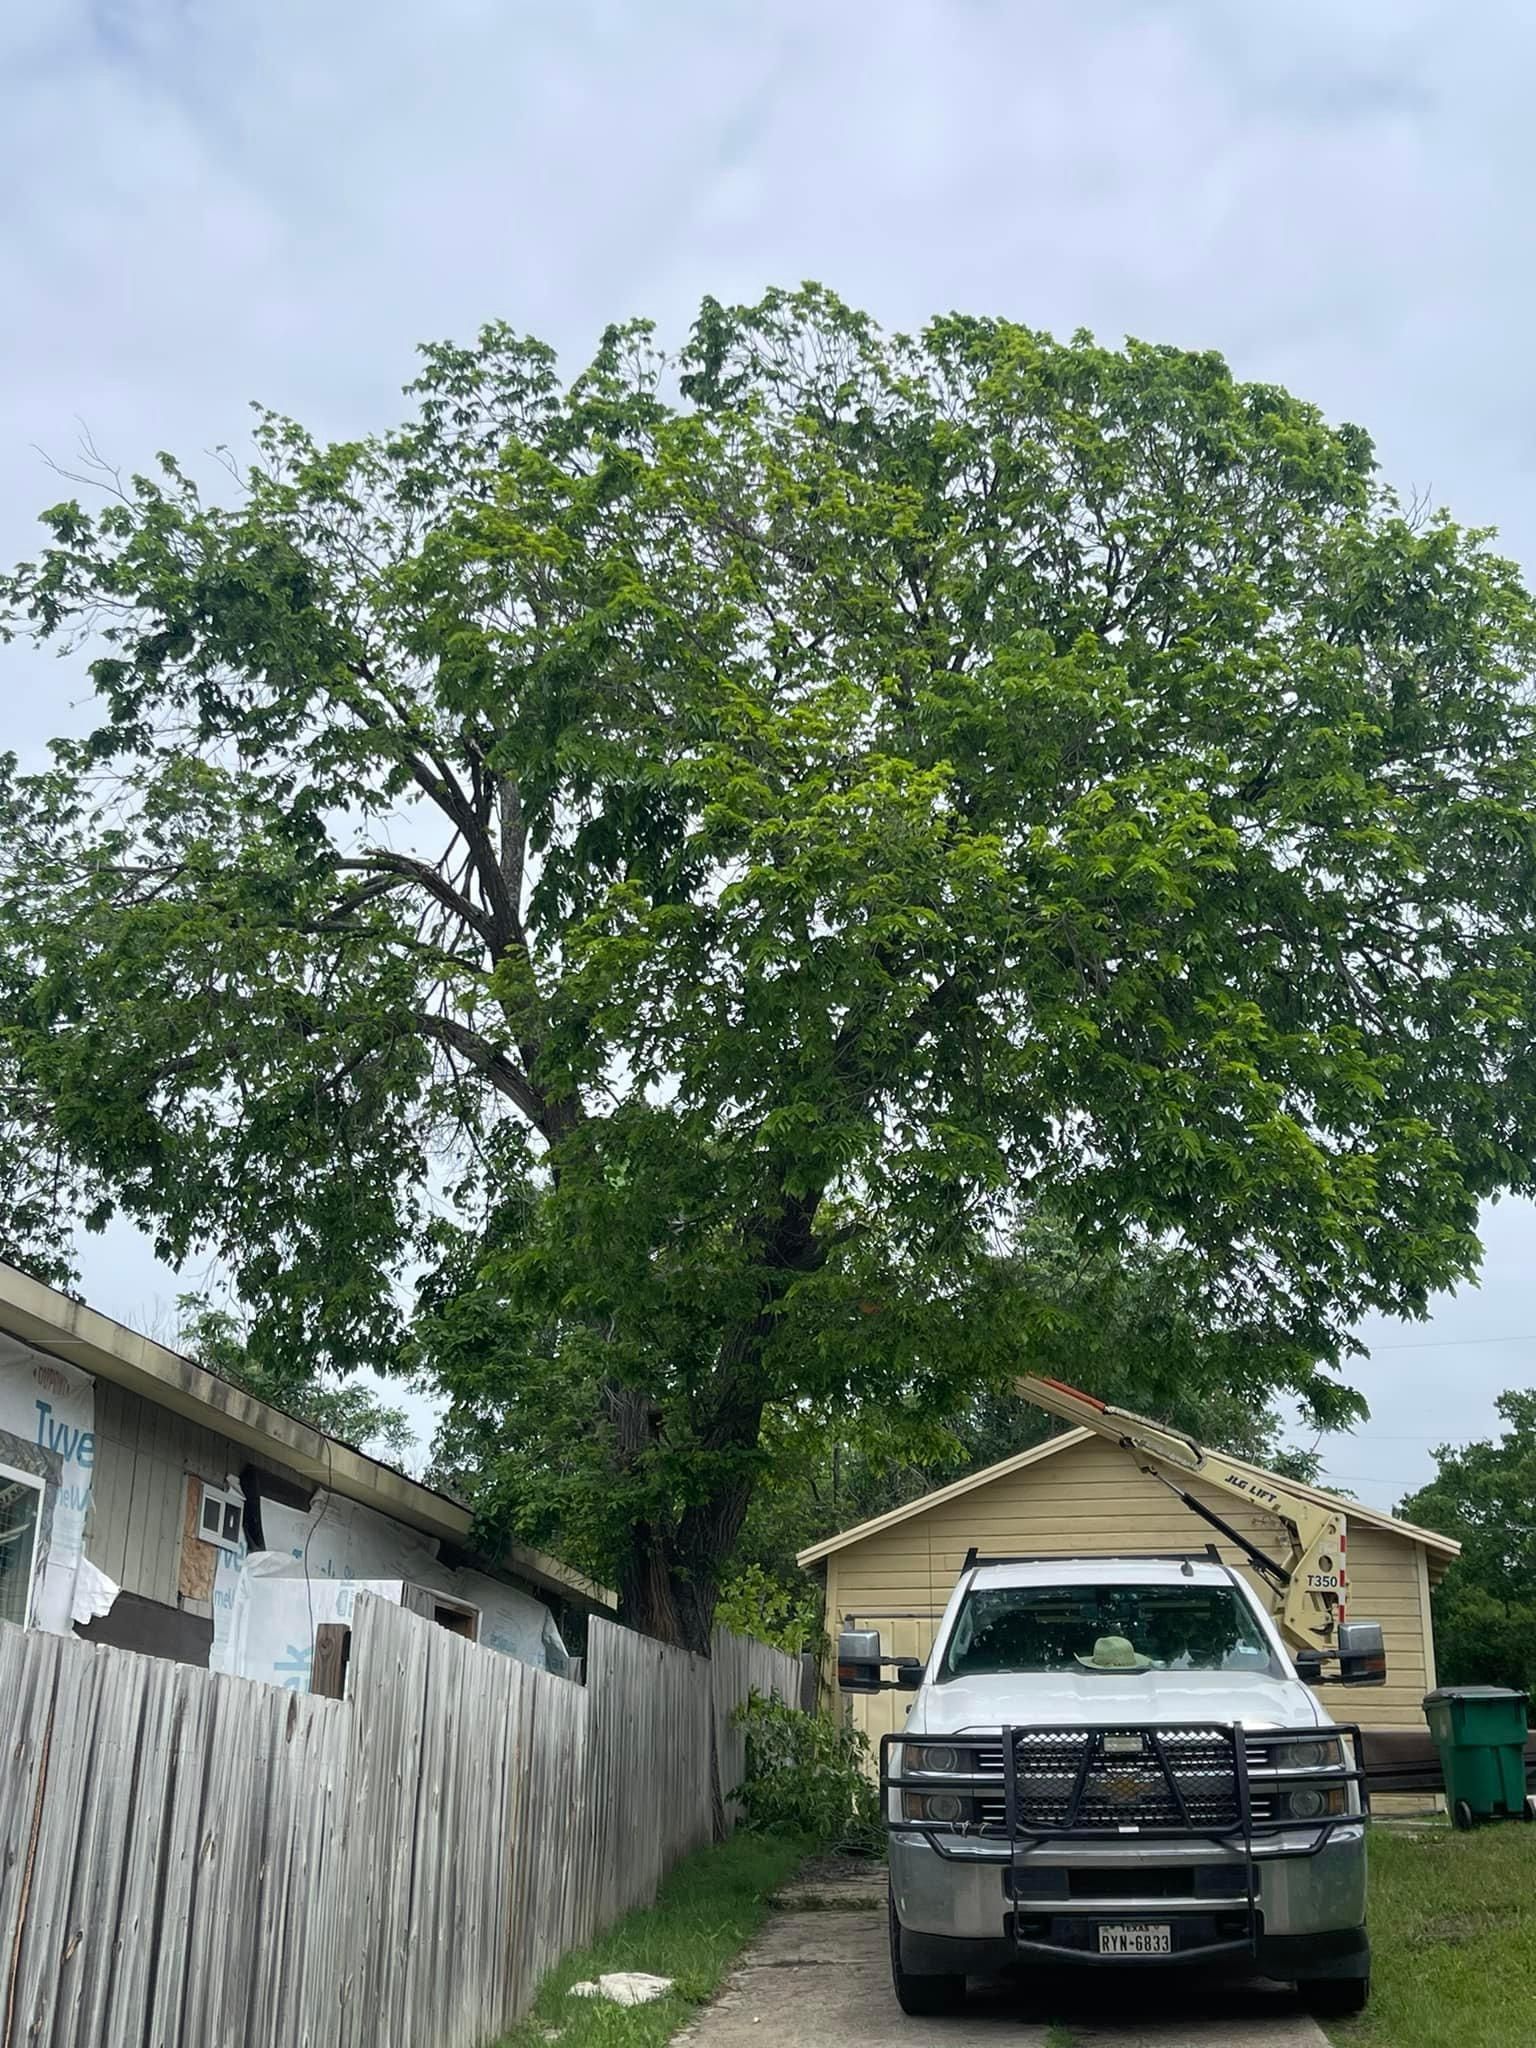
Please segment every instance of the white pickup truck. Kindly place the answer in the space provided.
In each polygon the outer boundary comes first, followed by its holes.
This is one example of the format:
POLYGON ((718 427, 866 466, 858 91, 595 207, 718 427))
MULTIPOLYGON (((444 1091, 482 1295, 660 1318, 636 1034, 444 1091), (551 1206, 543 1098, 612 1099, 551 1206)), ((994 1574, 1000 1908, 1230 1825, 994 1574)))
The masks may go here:
MULTIPOLYGON (((882 1742, 882 1794, 889 1837, 891 1962, 896 1995, 905 2012, 932 2016, 959 2003, 968 1977, 1019 1965, 1085 1965, 1142 1971, 1172 1964, 1213 1964, 1296 1982, 1314 2010, 1332 2016, 1361 2010, 1369 1993, 1364 1795, 1357 1731, 1336 1726, 1298 1673, 1275 1623, 1245 1582, 1212 1551, 1176 1557, 968 1559, 938 1628, 926 1668, 908 1667, 894 1683, 917 1688, 904 1731, 882 1742)), ((853 1692, 882 1686, 879 1633, 853 1630, 839 1639, 840 1683, 853 1692)), ((1364 1623, 1338 1630, 1344 1682, 1382 1682, 1381 1631, 1364 1623)))

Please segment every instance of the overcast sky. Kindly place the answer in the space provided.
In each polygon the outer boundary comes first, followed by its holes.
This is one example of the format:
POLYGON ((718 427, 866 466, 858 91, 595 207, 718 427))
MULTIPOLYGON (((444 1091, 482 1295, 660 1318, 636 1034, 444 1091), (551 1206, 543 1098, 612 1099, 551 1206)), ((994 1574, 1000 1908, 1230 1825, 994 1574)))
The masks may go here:
MULTIPOLYGON (((1241 376, 1277 380, 1373 432, 1389 478, 1501 533, 1507 550, 1536 572, 1536 411, 1532 399, 1535 9, 1480 0, 1160 0, 650 0, 605 6, 574 0, 8 0, 0 14, 0 558, 31 551, 35 510, 62 493, 36 450, 68 457, 84 420, 101 450, 125 468, 239 439, 251 397, 294 412, 323 434, 358 433, 394 422, 414 345, 503 317, 578 356, 610 318, 645 312, 676 337, 703 293, 727 299, 815 276, 894 326, 953 308, 1223 350, 1241 376)), ((1355 1438, 1327 1446, 1330 1473, 1379 1506, 1429 1475, 1431 1443, 1488 1432, 1498 1389, 1531 1381, 1536 1354, 1532 1211, 1509 1203, 1490 1216, 1483 1288, 1442 1305, 1429 1327, 1372 1330, 1378 1347, 1359 1375, 1375 1417, 1355 1438)), ((142 1325, 163 1313, 180 1285, 122 1228, 86 1247, 86 1283, 96 1306, 142 1325)), ((1 744, 32 748, 73 719, 79 674, 13 651, 0 664, 1 744)))

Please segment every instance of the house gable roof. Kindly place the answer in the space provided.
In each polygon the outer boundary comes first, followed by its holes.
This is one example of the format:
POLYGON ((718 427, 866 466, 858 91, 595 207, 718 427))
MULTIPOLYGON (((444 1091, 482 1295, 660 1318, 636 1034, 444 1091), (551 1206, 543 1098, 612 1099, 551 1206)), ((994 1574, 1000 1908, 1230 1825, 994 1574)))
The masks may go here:
MULTIPOLYGON (((941 1505, 1094 1439, 1094 1432, 1073 1427, 1025 1451, 812 1545, 798 1554, 797 1561, 802 1568, 812 1567, 827 1557, 941 1505)), ((1447 1563, 1461 1553, 1459 1542, 1319 1488, 1286 1479, 1281 1483, 1311 1501, 1342 1513, 1348 1520, 1374 1527, 1418 1544, 1447 1563)), ((1271 1481, 1276 1477, 1246 1460, 1230 1458, 1240 1469, 1271 1481)))

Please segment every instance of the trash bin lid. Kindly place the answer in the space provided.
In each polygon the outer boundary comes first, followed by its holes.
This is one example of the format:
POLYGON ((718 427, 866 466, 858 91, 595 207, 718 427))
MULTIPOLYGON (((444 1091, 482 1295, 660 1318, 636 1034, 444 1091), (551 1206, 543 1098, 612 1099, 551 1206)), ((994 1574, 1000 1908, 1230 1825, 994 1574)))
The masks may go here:
POLYGON ((1436 1701, 1479 1700, 1491 1699, 1528 1701, 1529 1696, 1526 1692, 1498 1686, 1476 1685, 1472 1686, 1441 1686, 1426 1695, 1423 1702, 1424 1706, 1436 1701))

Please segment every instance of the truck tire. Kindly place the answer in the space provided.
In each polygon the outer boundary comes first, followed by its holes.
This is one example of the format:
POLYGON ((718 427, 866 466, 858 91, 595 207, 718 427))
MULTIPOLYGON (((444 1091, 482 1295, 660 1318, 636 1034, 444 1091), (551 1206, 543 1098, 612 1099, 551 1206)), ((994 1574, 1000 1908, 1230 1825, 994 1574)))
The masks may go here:
POLYGON ((954 2012, 963 2004, 965 1993, 965 1977, 959 1974, 912 1974, 904 1968, 901 1957, 901 1930, 893 1898, 888 1901, 892 1984, 898 2004, 905 2015, 916 2017, 938 2017, 954 2012))
POLYGON ((1358 2014, 1365 2009, 1369 1999, 1370 1981, 1368 1977, 1322 1978, 1299 1982, 1298 1989, 1310 2012, 1320 2018, 1341 2018, 1358 2014))

